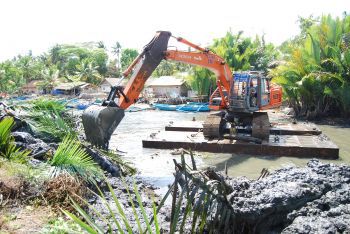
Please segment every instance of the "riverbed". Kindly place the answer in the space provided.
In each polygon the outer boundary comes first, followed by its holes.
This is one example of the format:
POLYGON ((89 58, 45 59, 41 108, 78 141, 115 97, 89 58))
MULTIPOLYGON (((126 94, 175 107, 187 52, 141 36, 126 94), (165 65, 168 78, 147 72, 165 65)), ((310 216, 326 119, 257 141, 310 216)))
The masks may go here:
MULTIPOLYGON (((111 149, 117 149, 124 159, 133 163, 139 172, 139 176, 160 188, 160 194, 167 190, 167 185, 172 182, 174 169, 173 159, 180 160, 180 155, 171 155, 172 150, 165 150, 142 148, 142 140, 159 131, 164 131, 164 127, 171 122, 192 120, 194 116, 197 121, 204 120, 208 113, 189 113, 166 111, 148 110, 137 112, 127 112, 111 139, 110 146, 111 149)), ((227 164, 229 176, 245 176, 251 179, 257 178, 264 167, 271 171, 287 165, 292 165, 305 166, 310 159, 306 158, 282 157, 262 156, 231 154, 224 154, 201 152, 195 152, 195 159, 198 166, 202 168, 212 166, 219 170, 224 170, 225 164, 227 164)), ((350 127, 344 127, 324 125, 317 125, 340 149, 340 158, 336 160, 321 160, 326 162, 350 164, 350 144, 348 143, 350 138, 350 127)))

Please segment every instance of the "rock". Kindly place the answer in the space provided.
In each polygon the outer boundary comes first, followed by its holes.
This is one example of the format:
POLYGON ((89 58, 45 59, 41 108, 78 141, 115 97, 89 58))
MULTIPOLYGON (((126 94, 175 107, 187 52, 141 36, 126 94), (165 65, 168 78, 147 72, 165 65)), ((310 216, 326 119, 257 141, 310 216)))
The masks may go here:
POLYGON ((109 172, 112 176, 119 177, 121 176, 121 171, 120 167, 112 162, 107 158, 97 151, 97 150, 86 147, 85 148, 86 152, 89 154, 100 167, 107 172, 109 172))
POLYGON ((259 230, 258 233, 274 232, 295 233, 335 233, 350 229, 350 167, 343 165, 326 164, 316 160, 311 160, 305 168, 292 167, 284 168, 277 170, 267 177, 260 180, 251 180, 239 178, 228 179, 227 183, 231 185, 234 190, 228 197, 232 205, 235 217, 234 224, 235 230, 241 230, 249 233, 253 230, 259 230))
POLYGON ((44 160, 46 153, 52 148, 47 144, 43 141, 37 138, 34 138, 30 133, 26 132, 22 132, 16 131, 18 132, 13 132, 12 135, 14 138, 17 146, 18 146, 25 149, 28 149, 32 152, 28 155, 36 159, 43 160, 44 160))

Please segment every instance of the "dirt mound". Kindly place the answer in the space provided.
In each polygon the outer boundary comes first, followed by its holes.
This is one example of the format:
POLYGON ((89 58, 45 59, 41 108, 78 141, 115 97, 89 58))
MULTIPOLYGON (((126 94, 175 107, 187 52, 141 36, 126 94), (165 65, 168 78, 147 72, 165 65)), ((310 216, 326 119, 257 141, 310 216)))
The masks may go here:
POLYGON ((29 188, 30 184, 22 178, 17 176, 12 176, 7 173, 4 169, 0 168, 0 195, 1 201, 5 201, 12 200, 21 199, 25 198, 29 196, 31 192, 29 188))
MULTIPOLYGON (((79 205, 80 202, 79 196, 83 198, 87 196, 88 190, 86 186, 81 182, 69 175, 65 174, 61 174, 61 175, 48 181, 44 184, 45 190, 43 196, 47 202, 55 208, 63 208, 68 210, 73 211, 72 204, 70 200, 70 197, 74 199, 79 205)), ((80 205, 83 205, 82 202, 80 205)))

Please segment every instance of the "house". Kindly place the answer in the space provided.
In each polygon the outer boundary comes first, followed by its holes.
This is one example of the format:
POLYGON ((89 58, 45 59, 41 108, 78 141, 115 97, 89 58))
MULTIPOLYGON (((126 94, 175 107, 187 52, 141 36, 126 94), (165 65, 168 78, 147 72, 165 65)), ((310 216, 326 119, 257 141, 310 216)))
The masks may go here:
POLYGON ((94 87, 90 84, 85 82, 79 81, 77 82, 72 82, 62 83, 55 87, 54 87, 52 94, 56 95, 60 94, 67 95, 78 95, 83 91, 88 90, 93 88, 94 87))
POLYGON ((25 94, 39 94, 41 90, 40 87, 40 80, 33 80, 29 82, 23 86, 22 87, 22 92, 25 94))
POLYGON ((160 76, 162 77, 152 79, 146 86, 147 90, 152 90, 154 97, 173 97, 173 98, 181 96, 182 97, 186 97, 188 96, 188 92, 190 89, 186 83, 184 79, 173 77, 175 76, 160 76))
POLYGON ((109 93, 110 92, 111 86, 115 86, 117 85, 124 86, 124 88, 128 81, 127 79, 122 80, 121 78, 105 78, 101 83, 99 86, 101 92, 109 93))

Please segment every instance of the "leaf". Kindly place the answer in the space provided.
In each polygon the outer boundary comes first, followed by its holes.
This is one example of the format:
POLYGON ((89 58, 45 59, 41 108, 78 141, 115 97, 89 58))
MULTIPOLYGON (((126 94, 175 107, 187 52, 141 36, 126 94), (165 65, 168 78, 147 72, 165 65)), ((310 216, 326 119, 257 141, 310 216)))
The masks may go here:
POLYGON ((101 171, 93 160, 85 151, 81 146, 79 142, 73 137, 68 135, 64 139, 60 144, 55 153, 53 157, 48 163, 54 168, 51 173, 53 177, 58 175, 61 173, 67 173, 77 178, 81 178, 86 181, 94 183, 94 178, 99 177, 103 174, 101 171))

